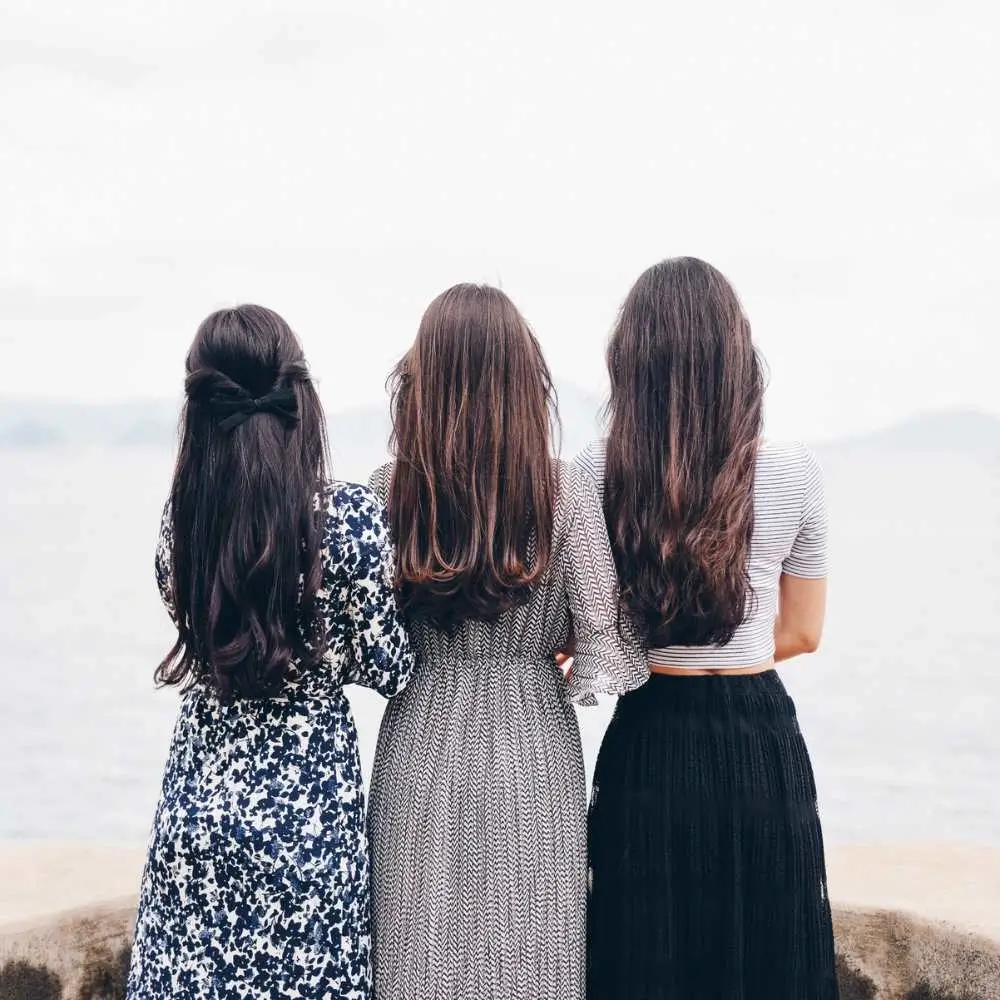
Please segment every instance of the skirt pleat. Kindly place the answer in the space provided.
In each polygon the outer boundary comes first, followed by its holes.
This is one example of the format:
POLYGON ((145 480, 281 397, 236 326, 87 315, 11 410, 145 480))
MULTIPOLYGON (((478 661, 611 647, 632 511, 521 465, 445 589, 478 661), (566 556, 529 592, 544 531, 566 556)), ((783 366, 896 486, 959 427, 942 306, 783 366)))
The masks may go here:
POLYGON ((596 766, 589 816, 588 998, 596 1000, 837 1000, 833 937, 814 776, 792 702, 774 670, 755 675, 682 677, 653 675, 645 686, 621 698, 606 734, 596 766))

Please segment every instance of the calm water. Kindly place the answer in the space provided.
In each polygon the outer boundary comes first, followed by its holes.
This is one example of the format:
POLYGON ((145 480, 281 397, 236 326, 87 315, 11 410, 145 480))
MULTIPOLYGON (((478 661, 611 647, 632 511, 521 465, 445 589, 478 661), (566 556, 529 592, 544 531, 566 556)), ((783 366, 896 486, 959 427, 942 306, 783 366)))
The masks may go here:
MULTIPOLYGON (((833 523, 834 564, 826 641, 821 654, 788 665, 781 673, 795 697, 815 764, 828 840, 948 839, 1000 843, 1000 466, 974 457, 849 453, 824 455, 833 523)), ((176 695, 152 687, 151 672, 172 638, 153 583, 151 565, 159 512, 170 478, 170 454, 142 448, 82 452, 0 451, 0 763, 0 837, 50 837, 142 842, 148 829, 176 706, 176 695)), ((366 768, 370 765, 382 707, 377 696, 351 689, 366 768)), ((589 769, 592 765, 611 705, 580 712, 589 769)), ((341 465, 342 472, 359 477, 368 470, 341 465)))

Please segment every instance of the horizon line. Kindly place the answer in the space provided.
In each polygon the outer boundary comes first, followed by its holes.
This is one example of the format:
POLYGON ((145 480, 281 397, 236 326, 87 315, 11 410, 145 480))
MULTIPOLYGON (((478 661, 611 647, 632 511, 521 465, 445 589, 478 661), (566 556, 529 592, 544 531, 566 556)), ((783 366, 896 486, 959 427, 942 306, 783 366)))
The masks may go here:
MULTIPOLYGON (((966 405, 932 407, 904 412, 886 422, 847 430, 842 429, 804 436, 800 440, 821 444, 848 443, 896 431, 923 420, 962 417, 988 421, 1000 426, 1000 408, 992 411, 986 408, 966 405)), ((152 396, 137 396, 106 401, 84 400, 68 398, 19 395, 0 395, 0 407, 12 404, 43 406, 62 406, 87 410, 95 410, 155 404, 179 406, 180 397, 152 396)), ((339 408, 323 407, 328 423, 337 417, 361 411, 375 412, 382 411, 388 417, 388 407, 374 402, 339 408)), ((594 417, 599 416, 602 397, 575 385, 582 395, 591 398, 595 405, 594 417)), ((18 423, 22 424, 43 423, 38 415, 25 415, 18 423)), ((12 430, 17 424, 7 426, 6 430, 12 430)))

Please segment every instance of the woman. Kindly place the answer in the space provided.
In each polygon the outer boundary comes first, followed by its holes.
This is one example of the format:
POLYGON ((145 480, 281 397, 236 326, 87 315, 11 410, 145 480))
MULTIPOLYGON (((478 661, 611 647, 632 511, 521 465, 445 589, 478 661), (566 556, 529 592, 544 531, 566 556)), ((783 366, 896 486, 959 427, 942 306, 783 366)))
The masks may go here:
POLYGON ((774 669, 775 663, 816 648, 824 620, 827 530, 821 474, 815 459, 802 445, 761 441, 764 378, 748 324, 734 290, 719 272, 700 260, 681 258, 662 262, 642 274, 625 300, 607 352, 611 386, 608 440, 584 451, 575 463, 599 485, 620 584, 623 611, 644 637, 651 676, 647 684, 620 700, 598 756, 589 821, 590 884, 588 949, 589 997, 601 1000, 827 1000, 837 995, 823 847, 813 775, 792 702, 774 669))
POLYGON ((144 870, 128 991, 132 999, 191 997, 236 1000, 252 997, 332 997, 365 1000, 370 996, 369 870, 356 733, 342 685, 357 681, 391 697, 406 685, 413 659, 392 592, 393 558, 380 507, 366 488, 328 480, 324 416, 296 337, 279 316, 259 306, 244 306, 215 313, 203 322, 189 351, 179 456, 156 555, 156 576, 164 602, 177 628, 177 641, 156 672, 158 682, 181 687, 183 694, 144 870))
POLYGON ((636 647, 618 638, 615 576, 599 499, 594 488, 550 458, 551 379, 536 339, 508 297, 495 288, 460 284, 438 297, 425 312, 415 342, 393 373, 393 440, 396 462, 375 472, 371 484, 387 504, 391 532, 398 545, 397 588, 418 658, 412 684, 384 715, 376 753, 369 820, 373 865, 375 996, 381 1000, 580 1000, 584 990, 586 873, 584 768, 578 724, 570 701, 591 701, 596 690, 625 691, 643 682, 647 672, 636 647), (573 630, 576 660, 568 683, 553 659, 573 630))

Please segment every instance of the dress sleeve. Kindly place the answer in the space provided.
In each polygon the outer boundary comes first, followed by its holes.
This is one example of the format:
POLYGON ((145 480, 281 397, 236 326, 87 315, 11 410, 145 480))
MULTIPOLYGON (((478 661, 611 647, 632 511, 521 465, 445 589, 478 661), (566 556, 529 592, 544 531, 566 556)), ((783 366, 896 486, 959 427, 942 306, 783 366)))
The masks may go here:
POLYGON ((811 451, 804 449, 803 476, 803 496, 799 527, 790 552, 783 562, 781 571, 790 576, 811 579, 824 579, 828 573, 828 520, 822 471, 818 461, 811 451))
POLYGON ((157 585, 163 603, 172 621, 176 625, 178 621, 177 611, 175 606, 172 587, 172 569, 173 527, 171 507, 169 500, 162 511, 159 533, 155 553, 154 566, 157 585))
POLYGON ((603 492, 603 488, 605 465, 605 447, 603 441, 593 441, 578 452, 572 463, 573 467, 597 490, 599 497, 603 492))
POLYGON ((368 482, 368 487, 375 495, 383 509, 387 506, 388 496, 392 472, 392 467, 391 463, 386 463, 376 469, 371 475, 368 482))
POLYGON ((565 581, 574 637, 573 660, 567 686, 568 698, 581 704, 596 704, 596 693, 623 694, 640 686, 649 678, 645 655, 629 617, 619 611, 617 578, 600 499, 593 482, 577 469, 570 469, 564 476, 563 488, 572 491, 572 508, 565 559, 565 581))
POLYGON ((398 607, 394 591, 394 555, 381 505, 369 490, 358 487, 357 501, 343 513, 346 534, 342 554, 349 579, 343 595, 345 600, 351 664, 345 683, 358 683, 376 690, 386 697, 391 697, 403 690, 412 675, 414 656, 398 607))

